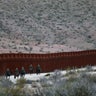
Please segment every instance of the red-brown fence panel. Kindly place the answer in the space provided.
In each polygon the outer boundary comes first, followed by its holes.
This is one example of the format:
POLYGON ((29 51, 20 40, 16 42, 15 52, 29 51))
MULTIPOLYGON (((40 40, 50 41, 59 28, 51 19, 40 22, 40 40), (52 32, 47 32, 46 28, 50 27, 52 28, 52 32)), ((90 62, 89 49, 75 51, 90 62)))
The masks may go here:
POLYGON ((13 75, 16 68, 20 69, 18 70, 20 71, 22 67, 24 67, 26 71, 26 73, 29 73, 29 65, 32 64, 34 69, 34 72, 36 72, 36 68, 39 63, 42 69, 42 72, 48 72, 53 71, 57 69, 65 69, 69 67, 79 67, 89 65, 96 65, 96 50, 87 50, 89 51, 85 51, 71 52, 67 52, 57 53, 41 54, 25 54, 21 53, 15 54, 16 53, 11 54, 13 53, 9 54, 10 53, 6 54, 0 54, 0 75, 4 75, 7 68, 9 68, 12 72, 13 75))

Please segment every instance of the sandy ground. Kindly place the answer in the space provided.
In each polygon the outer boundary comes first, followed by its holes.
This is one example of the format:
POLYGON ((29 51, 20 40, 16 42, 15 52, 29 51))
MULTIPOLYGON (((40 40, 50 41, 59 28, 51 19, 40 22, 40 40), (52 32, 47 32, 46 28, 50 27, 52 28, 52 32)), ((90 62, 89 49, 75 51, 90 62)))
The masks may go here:
MULTIPOLYGON (((46 74, 50 74, 50 75, 54 74, 54 73, 56 70, 53 72, 43 73, 37 74, 39 75, 35 74, 26 74, 24 78, 27 80, 37 81, 45 77, 46 74)), ((17 77, 15 80, 14 76, 11 76, 10 79, 13 83, 16 83, 16 80, 20 79, 20 75, 18 79, 17 77)), ((65 75, 67 71, 68 70, 59 70, 63 76, 64 75, 65 75)), ((87 69, 85 68, 80 68, 76 69, 76 71, 83 71, 87 69)), ((87 73, 90 74, 96 74, 96 72, 94 71, 93 72, 91 71, 87 73)), ((92 66, 92 70, 95 70, 96 70, 96 66, 92 66)), ((57 71, 58 71, 58 70, 57 69, 57 71)))

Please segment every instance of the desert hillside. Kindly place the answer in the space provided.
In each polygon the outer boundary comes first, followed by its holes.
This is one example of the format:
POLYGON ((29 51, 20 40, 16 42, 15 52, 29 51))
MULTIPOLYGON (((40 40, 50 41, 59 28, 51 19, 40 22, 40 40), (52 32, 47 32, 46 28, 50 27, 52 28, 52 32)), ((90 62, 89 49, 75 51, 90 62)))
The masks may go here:
POLYGON ((55 52, 70 51, 83 50, 92 49, 96 49, 96 0, 0 0, 0 53, 9 52, 26 52, 30 53, 39 52, 45 52, 43 53, 50 52, 55 52))

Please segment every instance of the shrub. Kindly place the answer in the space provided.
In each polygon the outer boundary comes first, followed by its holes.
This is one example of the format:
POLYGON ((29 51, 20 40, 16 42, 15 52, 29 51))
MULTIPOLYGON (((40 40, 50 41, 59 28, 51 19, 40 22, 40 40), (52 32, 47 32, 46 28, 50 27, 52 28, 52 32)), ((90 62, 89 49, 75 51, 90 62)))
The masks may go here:
POLYGON ((23 88, 26 82, 26 80, 27 79, 21 78, 17 80, 16 84, 21 88, 23 88))
POLYGON ((26 79, 22 78, 18 79, 15 85, 11 86, 8 88, 6 88, 6 93, 7 95, 5 96, 25 96, 25 95, 22 89, 24 86, 26 82, 26 79))
POLYGON ((13 88, 7 89, 7 92, 5 92, 9 95, 7 96, 24 96, 23 92, 22 92, 21 88, 17 87, 15 87, 13 88))
MULTIPOLYGON (((71 77, 70 79, 70 77, 67 79, 62 79, 59 81, 54 83, 53 86, 49 86, 49 88, 47 85, 46 89, 44 86, 44 89, 39 93, 43 93, 43 96, 96 96, 96 85, 92 80, 90 83, 90 81, 92 78, 93 77, 89 78, 89 75, 85 75, 83 78, 83 75, 81 75, 79 76, 77 77, 79 78, 75 77, 71 77)), ((39 96, 38 94, 37 96, 39 96)))

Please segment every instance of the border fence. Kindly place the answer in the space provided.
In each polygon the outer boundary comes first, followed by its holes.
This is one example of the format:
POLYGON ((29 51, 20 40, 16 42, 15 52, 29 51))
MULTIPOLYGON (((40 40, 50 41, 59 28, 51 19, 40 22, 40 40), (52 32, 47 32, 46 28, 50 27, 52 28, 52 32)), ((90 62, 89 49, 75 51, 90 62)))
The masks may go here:
POLYGON ((84 51, 67 52, 55 53, 40 54, 36 54, 20 53, 8 53, 0 54, 0 75, 4 75, 7 68, 9 68, 11 71, 13 75, 14 73, 14 71, 17 67, 20 71, 22 67, 24 67, 27 74, 28 72, 29 74, 29 68, 30 64, 32 64, 34 71, 35 74, 36 70, 36 66, 39 64, 41 66, 42 72, 49 72, 53 71, 57 69, 65 69, 71 67, 69 68, 78 67, 83 67, 88 65, 92 65, 92 66, 96 65, 96 50, 86 50, 84 51))

